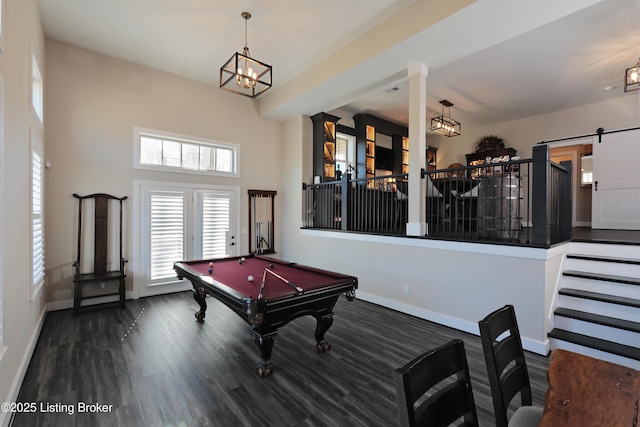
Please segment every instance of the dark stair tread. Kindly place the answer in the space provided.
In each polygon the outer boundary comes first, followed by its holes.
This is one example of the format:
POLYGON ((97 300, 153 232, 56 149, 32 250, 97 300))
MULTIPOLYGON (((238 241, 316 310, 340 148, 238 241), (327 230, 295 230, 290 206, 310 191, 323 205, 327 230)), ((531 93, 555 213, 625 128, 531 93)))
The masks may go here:
POLYGON ((558 294, 574 297, 586 299, 621 305, 640 308, 640 300, 629 298, 593 292, 567 288, 561 288, 558 294))
POLYGON ((597 273, 586 272, 571 270, 566 270, 562 272, 564 276, 574 277, 594 280, 598 280, 626 284, 636 285, 640 286, 640 279, 633 277, 629 277, 613 275, 597 273))
POLYGON ((640 360, 640 349, 622 344, 609 341, 559 329, 554 328, 548 335, 549 337, 591 348, 613 354, 636 360, 640 360))
POLYGON ((640 323, 622 319, 575 310, 564 308, 557 308, 554 312, 555 315, 571 318, 587 322, 598 324, 628 331, 640 333, 640 323))
POLYGON ((636 259, 626 258, 621 258, 602 256, 595 255, 573 254, 568 254, 567 257, 568 258, 586 260, 607 262, 627 264, 640 265, 640 260, 636 259))

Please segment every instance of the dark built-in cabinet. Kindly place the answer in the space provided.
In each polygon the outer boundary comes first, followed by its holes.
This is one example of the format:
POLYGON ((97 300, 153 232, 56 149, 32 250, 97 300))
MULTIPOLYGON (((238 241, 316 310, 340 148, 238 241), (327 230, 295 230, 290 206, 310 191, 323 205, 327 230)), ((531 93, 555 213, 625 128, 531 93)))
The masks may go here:
POLYGON ((516 155, 516 150, 512 148, 505 148, 503 149, 498 149, 483 151, 482 152, 466 154, 467 166, 473 166, 480 165, 484 164, 487 157, 493 158, 506 156, 507 155, 511 158, 516 155))
MULTIPOLYGON (((375 178, 380 171, 385 171, 384 175, 391 174, 395 175, 409 173, 409 147, 408 128, 381 118, 365 113, 360 113, 353 116, 355 127, 354 132, 356 139, 355 174, 352 178, 375 178)), ((322 112, 310 117, 313 123, 313 175, 320 178, 320 182, 334 181, 340 178, 336 165, 336 134, 341 128, 343 132, 348 128, 337 124, 341 117, 322 112)), ((436 156, 437 148, 427 147, 426 155, 428 170, 436 170, 436 156)), ((369 184, 374 185, 373 180, 369 184)))
MULTIPOLYGON (((492 159, 497 158, 502 158, 505 156, 509 156, 510 159, 516 155, 516 150, 512 148, 505 148, 501 149, 486 150, 481 152, 466 154, 467 166, 477 166, 481 165, 485 163, 488 157, 492 159)), ((474 169, 471 173, 472 178, 478 178, 479 169, 474 169)))
POLYGON ((356 140, 357 178, 374 178, 377 170, 386 170, 394 174, 408 173, 408 128, 366 113, 355 114, 353 118, 355 124, 356 140), (385 147, 381 144, 382 139, 386 141, 388 146, 389 139, 391 147, 385 147))
POLYGON ((336 133, 337 123, 341 118, 325 113, 319 113, 311 117, 313 124, 313 175, 320 177, 321 182, 333 181, 337 179, 336 172, 336 133))

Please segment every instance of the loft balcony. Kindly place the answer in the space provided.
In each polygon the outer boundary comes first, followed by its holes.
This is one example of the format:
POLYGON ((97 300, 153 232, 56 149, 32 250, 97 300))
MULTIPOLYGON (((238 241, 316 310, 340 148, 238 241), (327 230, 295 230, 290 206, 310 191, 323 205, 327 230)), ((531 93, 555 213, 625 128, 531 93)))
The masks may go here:
POLYGON ((532 158, 505 162, 421 172, 420 189, 409 188, 409 174, 400 174, 382 177, 352 179, 351 174, 344 174, 341 181, 302 185, 304 209, 303 228, 406 237, 410 201, 419 202, 426 231, 422 238, 547 248, 558 243, 571 240, 572 194, 570 162, 554 163, 549 160, 549 147, 539 146, 533 148, 532 158), (417 191, 420 197, 409 197, 411 191, 417 191))

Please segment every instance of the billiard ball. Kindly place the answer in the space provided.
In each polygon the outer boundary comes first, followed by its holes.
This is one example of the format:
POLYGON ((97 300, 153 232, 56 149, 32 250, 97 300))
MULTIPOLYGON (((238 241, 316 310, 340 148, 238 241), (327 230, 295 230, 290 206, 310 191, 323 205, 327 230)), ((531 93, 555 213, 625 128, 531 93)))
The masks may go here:
POLYGON ((213 267, 209 267, 208 270, 209 273, 212 273, 213 271, 213 267))
POLYGON ((253 276, 249 275, 248 277, 248 281, 251 282, 253 282, 254 279, 253 276))

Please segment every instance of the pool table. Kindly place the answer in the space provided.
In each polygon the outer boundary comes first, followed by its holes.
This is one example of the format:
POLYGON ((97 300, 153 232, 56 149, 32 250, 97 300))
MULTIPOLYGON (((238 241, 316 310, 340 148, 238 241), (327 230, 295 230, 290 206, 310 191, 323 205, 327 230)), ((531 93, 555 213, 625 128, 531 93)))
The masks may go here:
POLYGON ((216 298, 230 308, 251 325, 254 339, 260 350, 261 359, 256 369, 259 376, 266 377, 272 373, 271 355, 274 341, 278 333, 278 328, 303 315, 312 315, 317 321, 315 330, 316 348, 320 353, 330 350, 330 344, 325 340, 324 335, 333 323, 333 309, 340 295, 344 294, 349 301, 354 299, 358 281, 355 277, 310 267, 263 256, 246 255, 237 257, 175 262, 174 268, 179 279, 185 278, 191 281, 194 289, 194 298, 201 308, 195 315, 197 321, 204 321, 207 305, 205 300, 206 294, 216 298), (209 273, 210 263, 213 268, 209 273))

